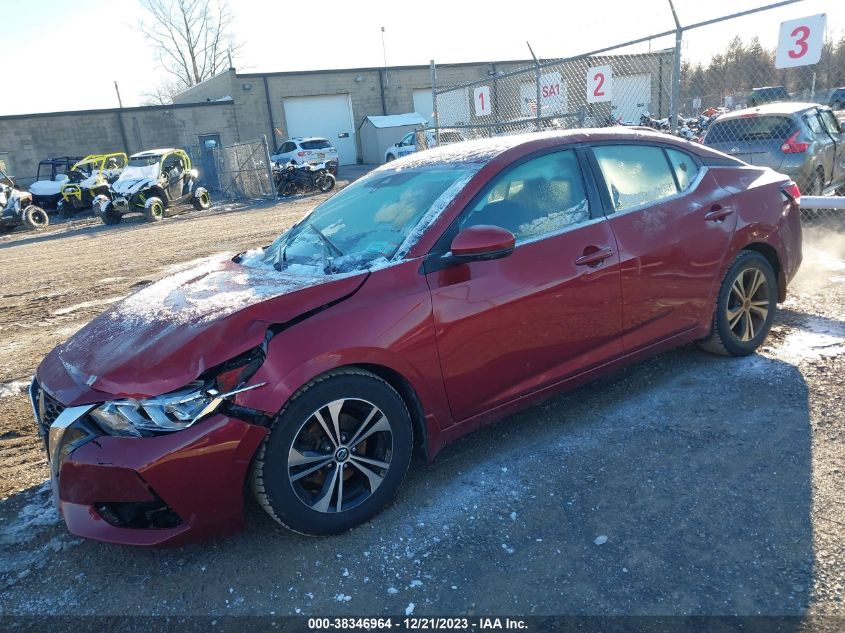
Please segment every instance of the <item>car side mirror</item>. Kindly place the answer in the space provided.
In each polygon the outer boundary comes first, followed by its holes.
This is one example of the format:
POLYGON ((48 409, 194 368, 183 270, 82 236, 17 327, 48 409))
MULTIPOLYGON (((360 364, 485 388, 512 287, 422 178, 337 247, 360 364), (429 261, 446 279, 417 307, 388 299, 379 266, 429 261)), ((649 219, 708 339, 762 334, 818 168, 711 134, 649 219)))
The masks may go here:
POLYGON ((498 259, 510 255, 515 247, 515 236, 509 231, 500 227, 489 225, 476 225, 459 232, 451 243, 451 256, 462 259, 481 260, 498 259))

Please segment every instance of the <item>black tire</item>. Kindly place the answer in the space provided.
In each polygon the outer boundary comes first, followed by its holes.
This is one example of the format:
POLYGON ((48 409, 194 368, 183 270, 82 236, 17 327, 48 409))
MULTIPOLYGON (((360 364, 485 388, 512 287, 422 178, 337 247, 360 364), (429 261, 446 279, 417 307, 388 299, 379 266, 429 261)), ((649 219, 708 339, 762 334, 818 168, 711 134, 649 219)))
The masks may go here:
POLYGON ((257 500, 276 521, 293 531, 312 536, 337 534, 363 523, 377 514, 393 499, 403 480, 411 460, 413 443, 413 431, 409 412, 401 396, 386 381, 371 373, 355 367, 332 371, 309 382, 296 393, 277 416, 271 431, 260 447, 252 467, 251 484, 257 500), (334 419, 328 405, 340 401, 344 401, 336 413, 342 441, 336 442, 318 426, 318 411, 331 430, 334 419), (311 449, 303 448, 305 442, 322 442, 321 448, 314 446, 305 463, 299 465, 289 463, 296 455, 303 460, 311 449), (361 470, 359 460, 370 458, 367 464, 382 463, 389 464, 383 469, 372 465, 361 470), (374 480, 364 472, 368 468, 381 479, 374 480), (337 457, 348 443, 345 459, 337 457), (365 418, 377 408, 382 414, 365 418), (337 499, 341 499, 341 511, 336 510, 337 499), (389 430, 371 431, 386 425, 389 430), (355 442, 363 434, 366 440, 355 442))
POLYGON ((704 350, 712 353, 729 356, 744 356, 752 354, 767 336, 775 315, 778 295, 778 279, 770 263, 763 255, 754 251, 742 251, 733 261, 723 279, 717 299, 711 334, 699 343, 704 350), (737 291, 737 286, 752 293, 748 297, 737 291), (764 283, 755 287, 756 282, 761 278, 756 275, 762 276, 764 283))
POLYGON ((386 162, 390 162, 396 159, 396 157, 392 154, 388 154, 386 157, 386 162))
POLYGON ((101 212, 97 213, 103 223, 107 225, 114 225, 119 224, 122 220, 122 214, 109 207, 105 212, 101 212))
POLYGON ((31 229, 36 230, 44 228, 49 225, 49 217, 46 211, 40 207, 33 205, 29 205, 23 212, 22 220, 24 225, 31 229))
POLYGON ((57 209, 59 217, 63 219, 67 219, 72 217, 74 212, 74 208, 72 204, 62 198, 57 205, 57 209))
MULTIPOLYGON (((802 190, 802 195, 809 196, 822 196, 824 185, 824 175, 823 168, 819 167, 813 173, 813 175, 806 186, 806 191, 802 190)), ((813 221, 826 218, 827 211, 822 209, 801 209, 801 216, 804 220, 813 221)))
POLYGON ((317 181, 317 187, 320 192, 325 193, 329 192, 335 187, 336 181, 334 176, 329 173, 324 173, 317 181))
POLYGON ((146 200, 144 212, 145 217, 148 222, 156 222, 161 221, 164 217, 164 211, 165 209, 163 201, 157 197, 151 197, 146 200))
POLYGON ((284 197, 288 197, 294 195, 296 192, 296 188, 291 181, 285 181, 280 184, 278 188, 278 192, 279 196, 284 197))
POLYGON ((192 204, 195 210, 207 210, 210 206, 210 196, 208 192, 204 189, 196 196, 192 197, 192 204))

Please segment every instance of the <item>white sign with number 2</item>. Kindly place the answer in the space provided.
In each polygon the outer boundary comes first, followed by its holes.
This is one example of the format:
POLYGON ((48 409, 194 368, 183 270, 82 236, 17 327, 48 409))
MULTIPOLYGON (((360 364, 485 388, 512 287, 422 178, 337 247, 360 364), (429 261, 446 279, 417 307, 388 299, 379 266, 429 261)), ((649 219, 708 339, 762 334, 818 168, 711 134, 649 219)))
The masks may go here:
POLYGON ((592 67, 587 71, 587 103, 594 103, 610 101, 612 94, 612 67, 609 65, 592 67))
POLYGON ((475 112, 476 116, 484 116, 492 113, 492 106, 490 96, 490 90, 489 86, 481 86, 474 89, 474 98, 475 112))
POLYGON ((775 68, 780 69, 810 65, 818 63, 821 56, 826 19, 826 14, 820 14, 798 19, 781 23, 778 44, 775 61, 775 68))

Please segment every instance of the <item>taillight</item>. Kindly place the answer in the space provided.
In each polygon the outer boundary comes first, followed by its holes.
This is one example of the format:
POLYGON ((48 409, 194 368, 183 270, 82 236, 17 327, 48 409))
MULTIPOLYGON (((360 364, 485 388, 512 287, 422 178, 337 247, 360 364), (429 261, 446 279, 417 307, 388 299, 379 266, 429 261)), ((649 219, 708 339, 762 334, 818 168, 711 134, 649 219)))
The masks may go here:
POLYGON ((800 190, 798 186, 795 182, 791 181, 783 186, 781 188, 782 193, 791 201, 797 206, 801 205, 800 204, 801 194, 800 190))
POLYGON ((297 155, 301 157, 304 156, 309 155, 313 152, 309 151, 299 151, 297 155))
POLYGON ((796 141, 800 131, 796 131, 793 135, 788 138, 781 146, 782 152, 786 154, 801 153, 805 152, 809 147, 809 143, 796 141))

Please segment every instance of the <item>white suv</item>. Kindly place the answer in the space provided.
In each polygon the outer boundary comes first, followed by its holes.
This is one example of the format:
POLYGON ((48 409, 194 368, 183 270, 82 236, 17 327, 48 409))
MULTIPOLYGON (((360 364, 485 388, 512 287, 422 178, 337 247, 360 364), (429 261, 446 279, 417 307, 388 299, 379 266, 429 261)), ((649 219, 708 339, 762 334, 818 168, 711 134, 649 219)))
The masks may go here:
MULTIPOLYGON (((409 132, 400 141, 386 149, 385 154, 384 161, 389 162, 396 159, 417 151, 415 132, 409 132)), ((440 144, 442 145, 459 142, 466 140, 459 130, 442 129, 439 133, 440 144)), ((425 133, 429 148, 434 146, 434 131, 426 129, 425 133)))
POLYGON ((298 164, 316 164, 324 162, 333 162, 335 172, 338 164, 338 152, 325 137, 298 137, 289 139, 283 142, 275 153, 271 157, 271 161, 283 164, 291 163, 298 164))

